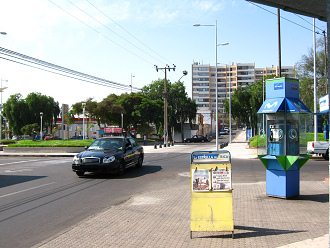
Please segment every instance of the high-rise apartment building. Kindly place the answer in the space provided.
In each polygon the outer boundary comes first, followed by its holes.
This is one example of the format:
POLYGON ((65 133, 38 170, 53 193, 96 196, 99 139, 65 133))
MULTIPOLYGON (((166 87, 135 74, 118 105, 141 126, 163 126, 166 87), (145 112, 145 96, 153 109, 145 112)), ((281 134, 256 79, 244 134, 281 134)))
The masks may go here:
MULTIPOLYGON (((263 68, 256 68, 254 63, 234 63, 230 65, 217 65, 217 76, 216 73, 216 67, 206 64, 194 63, 192 66, 192 99, 197 103, 197 112, 199 116, 203 116, 199 120, 203 119, 203 123, 212 125, 214 118, 216 107, 216 81, 218 85, 218 101, 219 125, 225 125, 224 120, 226 116, 224 105, 224 100, 239 87, 246 87, 246 86, 254 83, 259 80, 262 80, 264 76, 272 75, 279 76, 279 70, 278 66, 275 66, 263 68)), ((295 78, 295 71, 293 66, 281 66, 281 76, 295 78)))

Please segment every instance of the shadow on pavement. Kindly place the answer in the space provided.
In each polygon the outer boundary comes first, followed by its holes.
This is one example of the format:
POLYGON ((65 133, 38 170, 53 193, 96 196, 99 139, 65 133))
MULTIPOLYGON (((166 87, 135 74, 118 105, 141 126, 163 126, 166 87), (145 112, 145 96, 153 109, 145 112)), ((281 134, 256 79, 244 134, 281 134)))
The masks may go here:
POLYGON ((295 200, 299 200, 312 201, 316 202, 325 203, 329 202, 329 194, 315 194, 313 195, 301 195, 297 197, 293 198, 291 198, 289 199, 295 200))
POLYGON ((162 167, 158 165, 143 165, 142 168, 138 168, 130 167, 132 168, 127 168, 125 174, 121 176, 118 176, 114 174, 93 173, 86 173, 85 176, 81 177, 82 178, 89 178, 108 179, 116 179, 133 178, 140 177, 149 174, 155 173, 160 171, 161 169, 162 171, 162 167))
POLYGON ((26 182, 34 180, 37 180, 45 177, 47 176, 36 176, 18 175, 0 175, 0 188, 9 186, 26 182))
MULTIPOLYGON (((266 236, 278 235, 296 233, 304 232, 306 231, 300 230, 290 230, 274 229, 257 227, 247 226, 235 226, 234 231, 234 238, 237 239, 266 236), (243 231, 247 231, 248 232, 243 232, 243 231)), ((232 238, 232 234, 227 232, 226 234, 222 234, 209 236, 204 236, 198 238, 232 238)))

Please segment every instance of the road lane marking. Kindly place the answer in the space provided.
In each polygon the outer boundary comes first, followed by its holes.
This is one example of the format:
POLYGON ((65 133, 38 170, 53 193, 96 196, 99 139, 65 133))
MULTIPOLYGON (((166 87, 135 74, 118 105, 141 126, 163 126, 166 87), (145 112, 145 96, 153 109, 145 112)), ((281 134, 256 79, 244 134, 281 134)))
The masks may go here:
POLYGON ((31 171, 34 169, 26 168, 21 168, 23 169, 11 170, 5 170, 4 173, 9 173, 24 172, 31 171))
POLYGON ((31 190, 39 188, 50 185, 55 183, 56 182, 52 182, 50 183, 44 184, 37 186, 26 189, 19 191, 18 191, 11 193, 3 195, 0 196, 0 198, 1 198, 17 194, 31 190))
POLYGON ((177 174, 180 176, 185 177, 190 177, 190 172, 182 172, 177 174))
POLYGON ((72 159, 68 159, 64 160, 63 159, 59 160, 45 160, 39 159, 37 160, 27 160, 12 162, 5 163, 1 163, 0 166, 5 165, 19 164, 23 163, 34 162, 40 162, 57 163, 65 163, 69 161, 72 161, 72 159))
POLYGON ((0 166, 3 165, 19 164, 22 163, 33 162, 42 161, 40 160, 27 160, 25 161, 21 161, 6 163, 0 164, 0 166))

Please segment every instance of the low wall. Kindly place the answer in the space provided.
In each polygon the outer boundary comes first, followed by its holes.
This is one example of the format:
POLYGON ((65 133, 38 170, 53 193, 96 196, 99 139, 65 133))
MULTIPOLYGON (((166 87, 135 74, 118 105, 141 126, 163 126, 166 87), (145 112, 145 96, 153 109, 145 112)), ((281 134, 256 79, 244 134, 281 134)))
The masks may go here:
POLYGON ((11 153, 78 153, 84 150, 84 147, 3 147, 3 150, 6 154, 6 152, 11 153))

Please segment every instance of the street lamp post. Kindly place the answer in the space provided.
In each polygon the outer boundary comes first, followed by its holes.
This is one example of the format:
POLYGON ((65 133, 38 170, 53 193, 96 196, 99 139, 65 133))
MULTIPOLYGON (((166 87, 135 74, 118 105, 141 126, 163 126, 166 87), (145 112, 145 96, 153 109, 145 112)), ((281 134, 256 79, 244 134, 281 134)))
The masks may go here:
POLYGON ((134 77, 136 76, 131 73, 131 85, 130 83, 131 90, 131 94, 132 92, 132 85, 133 77, 134 77))
POLYGON ((0 95, 0 141, 2 138, 2 111, 3 107, 2 100, 2 94, 3 90, 4 90, 8 87, 3 87, 2 83, 4 82, 8 82, 8 80, 5 80, 1 79, 0 82, 1 80, 0 95))
POLYGON ((121 127, 123 130, 123 118, 124 114, 122 112, 121 114, 121 127))
POLYGON ((83 111, 83 141, 85 138, 85 109, 86 103, 84 102, 82 103, 83 111))
POLYGON ((41 141, 43 139, 42 135, 43 137, 42 129, 43 131, 43 126, 42 128, 43 124, 42 126, 43 122, 42 120, 43 118, 43 112, 40 112, 40 139, 41 141))
POLYGON ((222 43, 218 44, 217 29, 217 20, 216 20, 214 25, 212 24, 208 24, 204 25, 200 24, 194 24, 193 26, 197 27, 206 26, 210 26, 215 27, 215 70, 216 68, 215 77, 216 96, 216 135, 216 149, 218 152, 219 148, 218 141, 219 136, 218 123, 218 80, 217 82, 218 75, 217 71, 218 58, 217 60, 218 54, 218 46, 221 45, 227 45, 230 43, 222 43))
POLYGON ((185 70, 184 69, 183 74, 179 79, 178 81, 179 83, 182 78, 183 77, 187 75, 189 73, 185 70))
POLYGON ((229 143, 233 142, 232 141, 232 129, 231 116, 232 118, 231 113, 231 104, 232 106, 231 97, 231 92, 232 94, 231 89, 231 65, 229 65, 229 143))
MULTIPOLYGON (((2 138, 2 94, 3 90, 7 88, 8 87, 4 87, 3 89, 2 84, 3 81, 5 82, 8 82, 8 80, 3 80, 1 79, 1 89, 0 87, 1 95, 1 99, 0 114, 0 141, 2 138)), ((7 35, 7 33, 2 31, 0 33, 2 35, 7 35)))
MULTIPOLYGON (((183 128, 183 124, 184 120, 183 119, 183 114, 181 110, 180 123, 181 121, 181 139, 183 143, 184 141, 184 137, 183 128)), ((184 69, 183 74, 179 79, 178 81, 179 83, 182 78, 183 77, 187 75, 189 73, 185 70, 184 69)), ((173 136, 172 141, 173 139, 173 145, 174 143, 174 127, 173 129, 172 136, 173 136)))

